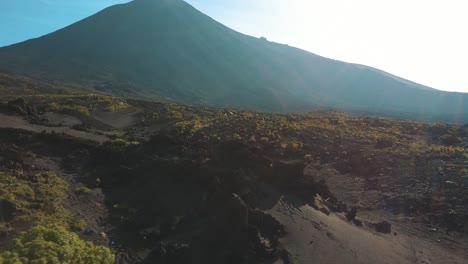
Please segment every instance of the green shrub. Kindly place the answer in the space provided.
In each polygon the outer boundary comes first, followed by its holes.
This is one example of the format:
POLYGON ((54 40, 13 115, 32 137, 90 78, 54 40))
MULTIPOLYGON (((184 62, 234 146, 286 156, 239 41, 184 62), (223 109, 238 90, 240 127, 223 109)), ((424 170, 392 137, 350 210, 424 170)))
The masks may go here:
POLYGON ((85 231, 88 226, 86 222, 82 219, 78 219, 74 218, 76 219, 70 223, 70 229, 73 231, 77 232, 81 232, 85 231))
POLYGON ((60 109, 60 106, 55 102, 51 102, 53 103, 49 103, 47 107, 47 110, 50 111, 56 111, 60 109))
POLYGON ((67 105, 62 107, 64 108, 62 109, 67 109, 76 111, 86 115, 90 115, 90 109, 88 107, 80 105, 67 105))
POLYGON ((46 223, 50 220, 66 222, 66 211, 61 205, 62 200, 65 199, 68 188, 68 184, 57 174, 53 172, 44 173, 36 177, 36 184, 28 180, 13 176, 0 172, 0 199, 7 200, 15 204, 17 208, 16 215, 16 220, 23 223, 36 222, 41 222, 46 223))
POLYGON ((303 148, 303 143, 298 141, 294 141, 290 142, 290 148, 294 150, 298 150, 303 148))
POLYGON ((59 226, 50 227, 38 226, 28 231, 21 233, 18 237, 14 239, 12 244, 8 251, 1 253, 0 256, 4 260, 0 263, 11 264, 37 264, 50 264, 61 263, 78 264, 97 263, 109 264, 114 263, 115 257, 108 248, 101 246, 97 246, 90 242, 81 240, 75 233, 69 232, 64 228, 59 226))
POLYGON ((93 192, 93 190, 84 186, 77 188, 76 193, 80 195, 89 194, 93 192))
POLYGON ((242 138, 238 133, 234 133, 232 136, 232 139, 237 140, 241 140, 242 138))

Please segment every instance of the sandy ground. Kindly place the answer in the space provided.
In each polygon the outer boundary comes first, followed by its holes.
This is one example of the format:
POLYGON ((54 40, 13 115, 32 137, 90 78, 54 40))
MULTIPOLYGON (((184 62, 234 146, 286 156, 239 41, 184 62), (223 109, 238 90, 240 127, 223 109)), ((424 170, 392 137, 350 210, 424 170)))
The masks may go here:
POLYGON ((82 124, 82 122, 77 118, 69 115, 56 113, 49 112, 44 114, 44 115, 47 119, 49 124, 57 126, 69 126, 69 127, 82 124))
POLYGON ((291 253, 295 263, 348 263, 352 264, 365 263, 373 264, 380 263, 384 264, 405 263, 455 263, 459 264, 468 263, 467 255, 460 252, 452 251, 429 240, 424 240, 418 235, 417 237, 405 232, 404 227, 392 225, 392 234, 384 234, 362 227, 356 226, 347 221, 342 214, 333 214, 327 215, 307 205, 301 204, 298 199, 291 196, 282 196, 272 208, 263 211, 272 215, 284 225, 287 233, 280 241, 284 247, 291 253))
POLYGON ((407 234, 397 226, 392 228, 397 234, 384 234, 353 225, 346 220, 342 215, 332 214, 328 216, 307 205, 302 205, 291 197, 283 196, 273 207, 265 212, 271 214, 285 226, 288 234, 280 240, 283 245, 292 255, 295 263, 357 263, 381 264, 408 263, 455 263, 459 264, 468 263, 468 259, 432 242, 421 239, 407 234))
POLYGON ((92 114, 95 119, 102 122, 115 128, 125 128, 133 126, 138 120, 135 115, 143 111, 141 109, 134 107, 130 107, 123 110, 112 112, 105 112, 101 111, 99 112, 95 112, 92 114))
POLYGON ((19 116, 11 116, 0 114, 0 128, 9 128, 20 129, 40 133, 44 131, 48 133, 53 133, 51 132, 59 133, 63 133, 75 137, 89 140, 101 143, 108 141, 109 139, 108 137, 87 132, 75 130, 69 127, 64 126, 58 127, 51 127, 33 124, 30 123, 26 120, 19 116))

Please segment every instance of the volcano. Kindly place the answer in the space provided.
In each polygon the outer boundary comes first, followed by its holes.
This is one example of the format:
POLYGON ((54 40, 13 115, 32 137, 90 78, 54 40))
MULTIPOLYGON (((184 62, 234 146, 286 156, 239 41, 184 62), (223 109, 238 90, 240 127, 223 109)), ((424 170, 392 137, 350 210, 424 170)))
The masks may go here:
POLYGON ((0 71, 22 74, 49 80, 77 84, 89 90, 95 90, 116 95, 156 97, 181 103, 277 112, 301 112, 324 108, 344 110, 357 113, 417 119, 427 121, 468 122, 468 94, 444 92, 421 85, 370 67, 333 60, 296 48, 245 35, 235 31, 210 18, 182 0, 136 0, 128 3, 112 6, 90 17, 50 34, 0 49, 0 71))

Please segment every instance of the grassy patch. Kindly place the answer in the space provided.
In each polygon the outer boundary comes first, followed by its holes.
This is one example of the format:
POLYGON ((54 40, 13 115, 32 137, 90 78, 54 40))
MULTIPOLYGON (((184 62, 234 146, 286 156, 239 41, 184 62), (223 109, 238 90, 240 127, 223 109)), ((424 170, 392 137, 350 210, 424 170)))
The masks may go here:
MULTIPOLYGON (((53 223, 68 226, 74 221, 75 217, 69 210, 64 207, 63 202, 66 197, 66 194, 69 188, 68 184, 57 174, 53 172, 49 172, 32 176, 28 178, 17 177, 9 175, 0 171, 0 200, 5 200, 13 203, 16 207, 15 217, 14 222, 21 226, 39 224, 48 224, 53 223)), ((12 227, 4 225, 0 227, 4 231, 12 227)))

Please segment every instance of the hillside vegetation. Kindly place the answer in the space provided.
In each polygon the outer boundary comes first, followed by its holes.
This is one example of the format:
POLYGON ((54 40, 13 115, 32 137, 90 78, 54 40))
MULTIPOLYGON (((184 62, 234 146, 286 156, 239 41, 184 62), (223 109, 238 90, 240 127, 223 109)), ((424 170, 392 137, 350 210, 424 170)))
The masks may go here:
POLYGON ((462 263, 466 260, 468 204, 468 126, 358 116, 336 111, 320 111, 303 114, 282 114, 191 106, 162 102, 155 102, 83 92, 68 93, 60 88, 51 88, 38 95, 33 92, 13 95, 9 91, 0 100, 0 246, 3 259, 36 257, 28 254, 46 242, 45 254, 36 256, 62 261, 65 253, 56 249, 68 243, 66 247, 83 259, 93 256, 96 263, 111 263, 115 254, 116 263, 274 263, 280 260, 286 263, 318 262, 327 253, 339 251, 349 263, 362 263, 361 254, 352 254, 357 246, 371 238, 408 248, 408 252, 392 246, 383 253, 375 248, 368 249, 373 258, 393 253, 402 264, 412 257, 409 252, 418 250, 421 261, 430 258, 436 263, 462 263), (308 236, 305 244, 288 242, 299 222, 304 220, 305 229, 314 235, 313 245, 308 236), (347 243, 346 239, 352 239, 344 230, 353 230, 359 242, 347 243), (312 250, 320 250, 323 254, 303 255, 302 247, 312 250), (59 241, 45 239, 51 233, 59 241), (287 205, 287 211, 277 211, 287 205), (338 223, 341 229, 332 229, 338 223), (289 216, 281 219, 282 212, 289 216))

